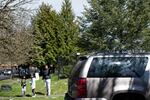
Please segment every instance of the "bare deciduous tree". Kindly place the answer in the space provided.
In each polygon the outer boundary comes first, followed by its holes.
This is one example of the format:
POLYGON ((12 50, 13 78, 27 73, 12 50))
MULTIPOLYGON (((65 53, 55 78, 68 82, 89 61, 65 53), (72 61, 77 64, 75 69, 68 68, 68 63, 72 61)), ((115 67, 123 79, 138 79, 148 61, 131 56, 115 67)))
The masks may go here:
POLYGON ((10 25, 14 23, 14 14, 16 14, 16 11, 29 11, 29 9, 25 8, 25 5, 31 3, 32 3, 33 0, 0 0, 0 20, 1 18, 0 23, 0 29, 4 29, 8 30, 10 27, 10 25))
POLYGON ((10 63, 19 64, 24 63, 28 60, 30 56, 29 54, 32 48, 33 40, 32 33, 31 29, 29 25, 30 21, 27 19, 31 16, 28 15, 29 11, 29 9, 26 9, 24 5, 32 3, 33 0, 0 0, 0 48, 0 63, 10 63))

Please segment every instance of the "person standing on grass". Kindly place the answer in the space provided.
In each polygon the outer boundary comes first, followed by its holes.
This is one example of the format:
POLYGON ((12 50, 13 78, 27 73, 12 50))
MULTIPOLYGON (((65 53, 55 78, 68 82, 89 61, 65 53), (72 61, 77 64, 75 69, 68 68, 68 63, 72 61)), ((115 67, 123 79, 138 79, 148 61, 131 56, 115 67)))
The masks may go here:
POLYGON ((21 80, 21 87, 22 87, 21 91, 21 95, 22 97, 25 96, 26 90, 26 76, 24 76, 21 80))
POLYGON ((36 96, 35 92, 36 84, 36 76, 35 75, 36 71, 34 66, 32 65, 30 65, 29 68, 30 68, 30 72, 31 82, 32 93, 32 97, 35 97, 36 96))
POLYGON ((26 90, 26 69, 24 69, 20 67, 19 74, 19 75, 21 79, 21 88, 22 86, 21 92, 21 96, 25 96, 26 90))
POLYGON ((46 92, 47 92, 46 95, 49 96, 51 95, 51 88, 50 84, 51 86, 51 81, 50 70, 47 64, 44 66, 43 72, 42 70, 43 79, 45 80, 46 92))

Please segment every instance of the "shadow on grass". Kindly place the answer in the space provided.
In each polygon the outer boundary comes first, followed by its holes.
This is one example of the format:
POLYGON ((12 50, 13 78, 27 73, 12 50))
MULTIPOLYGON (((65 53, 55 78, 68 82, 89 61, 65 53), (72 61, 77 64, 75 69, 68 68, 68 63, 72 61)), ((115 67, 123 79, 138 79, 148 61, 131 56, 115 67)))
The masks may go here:
POLYGON ((17 95, 14 97, 22 97, 22 95, 17 95))
MULTIPOLYGON (((39 92, 35 92, 35 94, 40 95, 46 95, 43 93, 39 92)), ((27 93, 24 97, 32 97, 32 95, 28 94, 27 93)), ((23 97, 22 95, 15 95, 15 97, 23 97)))
POLYGON ((32 97, 32 95, 28 94, 27 93, 26 97, 32 97))
POLYGON ((43 93, 39 92, 35 92, 35 94, 42 95, 46 95, 43 93))
MULTIPOLYGON (((26 94, 24 97, 32 97, 30 94, 26 94)), ((14 97, 23 97, 22 95, 17 95, 14 97)))

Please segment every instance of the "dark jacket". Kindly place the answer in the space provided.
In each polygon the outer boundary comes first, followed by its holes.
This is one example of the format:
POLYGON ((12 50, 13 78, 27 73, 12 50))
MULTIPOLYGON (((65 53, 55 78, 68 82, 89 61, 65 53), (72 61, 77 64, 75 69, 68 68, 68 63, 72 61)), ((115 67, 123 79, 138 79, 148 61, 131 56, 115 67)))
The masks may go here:
POLYGON ((19 74, 20 78, 26 78, 27 74, 27 73, 26 69, 20 68, 19 74))
POLYGON ((51 78, 50 73, 51 75, 50 70, 51 69, 43 69, 42 73, 43 79, 50 79, 51 78))

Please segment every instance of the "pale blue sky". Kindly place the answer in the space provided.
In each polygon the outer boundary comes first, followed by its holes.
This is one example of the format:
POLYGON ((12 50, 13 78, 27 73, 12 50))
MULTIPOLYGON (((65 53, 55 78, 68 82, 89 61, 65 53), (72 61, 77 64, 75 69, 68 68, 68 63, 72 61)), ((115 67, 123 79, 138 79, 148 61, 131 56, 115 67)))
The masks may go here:
MULTIPOLYGON (((42 4, 42 2, 51 4, 56 11, 59 12, 61 8, 62 2, 64 0, 40 0, 36 1, 34 4, 33 2, 32 8, 38 8, 38 6, 42 4)), ((76 16, 81 16, 81 12, 83 12, 84 8, 83 4, 84 5, 87 5, 87 0, 71 0, 72 2, 72 7, 74 12, 76 16)))

